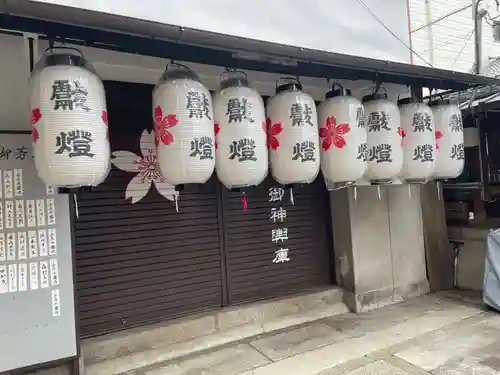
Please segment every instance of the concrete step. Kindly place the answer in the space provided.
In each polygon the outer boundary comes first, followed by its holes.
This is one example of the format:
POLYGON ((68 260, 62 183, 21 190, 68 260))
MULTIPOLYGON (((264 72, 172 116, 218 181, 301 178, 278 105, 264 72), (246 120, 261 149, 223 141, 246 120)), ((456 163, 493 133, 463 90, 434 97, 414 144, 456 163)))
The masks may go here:
POLYGON ((252 337, 348 312, 344 302, 341 288, 329 288, 311 292, 223 309, 213 312, 181 319, 148 327, 143 327, 100 337, 84 340, 82 344, 83 361, 86 375, 112 375, 124 373, 163 362, 252 337))
MULTIPOLYGON (((338 375, 389 374, 408 375, 441 374, 440 369, 456 370, 463 367, 463 355, 470 355, 469 359, 488 361, 488 366, 500 366, 498 355, 499 343, 499 316, 493 313, 487 313, 480 307, 461 298, 450 298, 446 295, 431 295, 389 306, 371 312, 355 314, 349 313, 326 318, 197 352, 130 371, 119 375, 338 375)), ((487 371, 483 374, 498 374, 498 372, 487 371)), ((468 362, 473 367, 478 363, 468 362)), ((454 372, 466 374, 474 372, 454 372)))

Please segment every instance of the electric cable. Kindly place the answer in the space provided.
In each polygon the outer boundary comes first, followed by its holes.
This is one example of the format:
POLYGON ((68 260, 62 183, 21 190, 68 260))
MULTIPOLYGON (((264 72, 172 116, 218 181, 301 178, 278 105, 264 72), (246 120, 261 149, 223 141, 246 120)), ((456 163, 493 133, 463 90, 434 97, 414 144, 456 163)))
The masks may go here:
POLYGON ((425 63, 431 67, 434 67, 429 62, 425 60, 422 56, 415 51, 404 41, 385 24, 369 7, 365 4, 363 0, 356 0, 364 9, 368 14, 369 14, 387 31, 402 44, 410 51, 416 56, 422 60, 425 63))
POLYGON ((473 28, 470 33, 468 35, 460 51, 453 62, 451 66, 452 69, 460 57, 463 53, 475 30, 473 28))

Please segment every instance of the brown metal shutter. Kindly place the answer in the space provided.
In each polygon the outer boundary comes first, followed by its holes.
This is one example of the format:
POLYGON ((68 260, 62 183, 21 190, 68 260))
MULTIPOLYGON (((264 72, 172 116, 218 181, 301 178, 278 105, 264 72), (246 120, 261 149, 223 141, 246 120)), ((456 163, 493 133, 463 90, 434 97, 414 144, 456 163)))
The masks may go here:
MULTIPOLYGON (((181 192, 180 212, 176 213, 174 204, 163 197, 152 187, 147 196, 133 204, 125 199, 125 188, 136 173, 127 173, 114 167, 106 181, 93 192, 80 195, 78 200, 79 218, 75 221, 77 286, 80 315, 81 336, 90 336, 191 313, 203 309, 221 307, 221 258, 218 213, 218 192, 220 188, 215 178, 202 186, 190 186, 181 192)), ((140 153, 139 140, 144 129, 151 127, 151 86, 120 84, 107 84, 109 128, 112 150, 129 150, 134 153, 140 153)))
POLYGON ((224 210, 227 277, 229 302, 234 303, 250 301, 299 291, 318 286, 329 285, 333 274, 330 266, 333 255, 330 210, 328 195, 321 176, 313 183, 303 188, 294 189, 295 206, 291 204, 288 190, 284 191, 282 202, 269 202, 269 188, 281 186, 269 178, 254 190, 248 192, 248 211, 243 213, 240 193, 224 191, 224 210), (272 229, 287 228, 288 239, 281 244, 272 242, 272 229), (282 223, 270 220, 271 208, 280 208, 287 209, 287 216, 282 223), (281 263, 273 263, 275 252, 281 248, 288 248, 290 261, 281 263))

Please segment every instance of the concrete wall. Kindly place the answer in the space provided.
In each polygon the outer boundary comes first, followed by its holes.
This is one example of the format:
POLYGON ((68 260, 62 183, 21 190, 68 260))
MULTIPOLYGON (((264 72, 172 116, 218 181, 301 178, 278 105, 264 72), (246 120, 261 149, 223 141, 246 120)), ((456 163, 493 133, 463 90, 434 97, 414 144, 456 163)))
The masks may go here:
POLYGON ((451 239, 460 243, 456 271, 456 286, 461 289, 479 291, 483 291, 485 265, 486 247, 486 239, 489 229, 483 228, 449 227, 448 234, 451 239))
POLYGON ((419 186, 396 185, 378 188, 374 186, 351 188, 331 193, 332 219, 333 223, 337 279, 338 283, 346 289, 345 300, 350 309, 357 312, 370 310, 414 296, 427 293, 429 289, 426 272, 425 254, 419 186))

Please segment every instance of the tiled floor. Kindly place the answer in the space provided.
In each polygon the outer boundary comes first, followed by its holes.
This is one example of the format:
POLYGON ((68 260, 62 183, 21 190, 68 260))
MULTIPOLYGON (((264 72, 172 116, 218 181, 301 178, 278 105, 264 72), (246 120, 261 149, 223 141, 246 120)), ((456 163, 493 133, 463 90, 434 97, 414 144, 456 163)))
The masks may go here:
POLYGON ((410 375, 432 374, 437 375, 500 374, 500 314, 485 310, 480 301, 455 292, 427 296, 377 310, 373 312, 360 314, 345 314, 235 343, 131 372, 127 375, 347 375, 383 374, 410 375))

